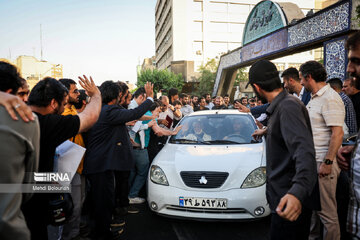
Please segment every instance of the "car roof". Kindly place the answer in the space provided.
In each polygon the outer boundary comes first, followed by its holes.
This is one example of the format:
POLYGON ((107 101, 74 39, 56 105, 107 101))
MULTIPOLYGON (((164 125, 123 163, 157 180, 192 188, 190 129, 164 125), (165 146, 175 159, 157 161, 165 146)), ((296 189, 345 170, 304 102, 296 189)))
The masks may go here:
POLYGON ((212 114, 220 114, 225 115, 232 114, 247 115, 251 115, 248 113, 239 112, 237 109, 221 109, 219 110, 207 110, 197 111, 190 114, 189 116, 207 115, 212 114))

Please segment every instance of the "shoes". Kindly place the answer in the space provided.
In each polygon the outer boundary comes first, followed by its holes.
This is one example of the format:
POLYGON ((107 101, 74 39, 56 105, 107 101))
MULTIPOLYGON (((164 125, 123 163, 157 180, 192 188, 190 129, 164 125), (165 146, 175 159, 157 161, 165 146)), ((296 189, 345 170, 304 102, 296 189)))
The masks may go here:
POLYGON ((90 236, 91 232, 91 231, 90 227, 86 224, 80 224, 80 236, 81 238, 85 238, 89 236, 90 236))
POLYGON ((125 220, 123 218, 117 217, 115 218, 114 218, 111 224, 112 229, 114 227, 123 227, 125 224, 125 220))
POLYGON ((127 207, 127 213, 134 214, 135 214, 139 213, 139 209, 135 207, 130 205, 130 206, 127 207))
POLYGON ((129 198, 129 204, 141 204, 145 202, 146 200, 143 198, 137 197, 133 197, 135 198, 129 198))
POLYGON ((120 239, 122 233, 124 232, 124 228, 120 227, 111 227, 111 231, 112 237, 111 239, 116 240, 120 239))

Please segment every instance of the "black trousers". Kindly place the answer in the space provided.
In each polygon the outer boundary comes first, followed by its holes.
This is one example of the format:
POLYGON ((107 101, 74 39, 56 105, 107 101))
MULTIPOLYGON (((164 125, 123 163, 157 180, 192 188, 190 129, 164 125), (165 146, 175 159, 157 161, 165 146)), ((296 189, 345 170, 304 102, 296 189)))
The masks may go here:
POLYGON ((338 179, 336 192, 337 208, 338 216, 340 227, 341 235, 341 239, 351 239, 349 234, 346 229, 346 227, 348 211, 349 197, 350 199, 349 192, 349 178, 347 173, 342 170, 339 175, 338 179))
POLYGON ((90 214, 91 218, 94 222, 94 232, 97 238, 108 238, 111 234, 110 229, 110 225, 112 220, 112 216, 115 206, 115 177, 114 172, 109 170, 109 171, 87 175, 89 181, 91 186, 90 195, 92 206, 90 210, 90 214))
POLYGON ((309 236, 312 211, 311 209, 303 208, 302 212, 296 221, 292 222, 288 221, 281 217, 276 213, 271 213, 271 227, 270 232, 272 240, 307 240, 309 236))
POLYGON ((47 227, 48 224, 47 219, 48 195, 48 194, 43 193, 35 193, 31 199, 22 206, 22 210, 28 227, 31 233, 31 240, 37 240, 39 239, 44 240, 48 240, 47 227))
POLYGON ((130 171, 115 171, 116 187, 115 186, 116 192, 116 207, 128 207, 129 205, 128 195, 129 193, 129 181, 130 171))

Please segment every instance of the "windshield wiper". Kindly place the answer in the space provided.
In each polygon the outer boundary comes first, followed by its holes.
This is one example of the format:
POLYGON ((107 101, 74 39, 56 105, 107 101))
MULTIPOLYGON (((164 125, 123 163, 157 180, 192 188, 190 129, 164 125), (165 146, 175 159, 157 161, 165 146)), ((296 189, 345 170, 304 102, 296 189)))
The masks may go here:
POLYGON ((194 140, 188 139, 174 139, 169 142, 173 143, 177 142, 178 143, 194 143, 207 144, 211 144, 209 143, 206 141, 206 142, 194 140))
POLYGON ((197 143, 197 141, 196 140, 184 139, 172 139, 171 142, 187 143, 197 143))
POLYGON ((242 143, 234 141, 228 140, 213 140, 209 141, 205 141, 204 143, 213 144, 242 144, 242 143))

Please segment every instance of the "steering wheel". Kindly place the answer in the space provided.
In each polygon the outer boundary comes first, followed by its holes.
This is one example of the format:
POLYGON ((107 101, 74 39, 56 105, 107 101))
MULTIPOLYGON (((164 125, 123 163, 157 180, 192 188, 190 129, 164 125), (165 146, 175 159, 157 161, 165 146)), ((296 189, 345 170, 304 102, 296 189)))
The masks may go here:
POLYGON ((245 143, 246 141, 241 134, 231 134, 227 136, 226 135, 226 140, 235 140, 239 142, 243 142, 245 143))

